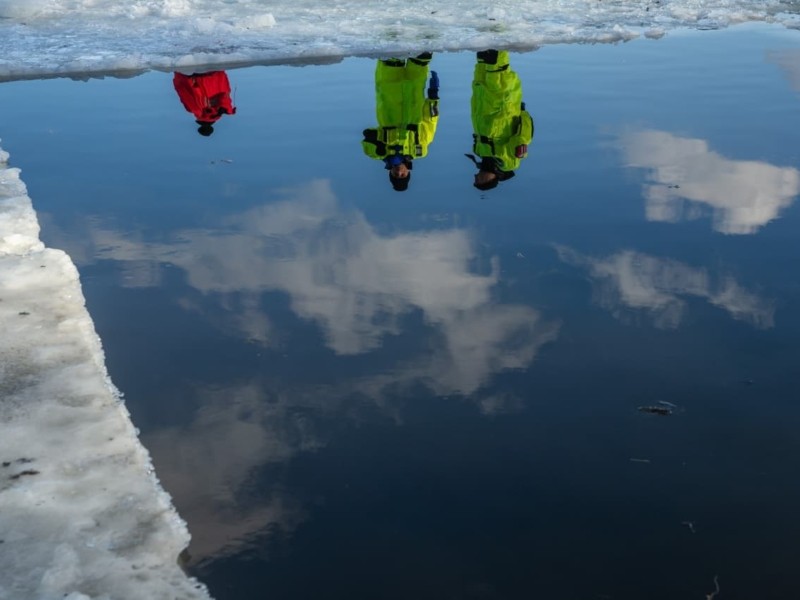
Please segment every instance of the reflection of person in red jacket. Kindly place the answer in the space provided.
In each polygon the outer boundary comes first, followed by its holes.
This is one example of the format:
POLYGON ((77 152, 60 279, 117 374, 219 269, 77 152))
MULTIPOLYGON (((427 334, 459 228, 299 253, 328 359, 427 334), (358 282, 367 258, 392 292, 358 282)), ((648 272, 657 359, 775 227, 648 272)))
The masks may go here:
POLYGON ((212 134, 214 130, 212 124, 219 120, 223 114, 235 114, 236 110, 232 103, 230 95, 231 90, 228 78, 224 71, 214 71, 212 72, 187 75, 175 72, 173 82, 176 92, 187 111, 193 113, 199 126, 198 131, 201 135, 208 136, 212 134))

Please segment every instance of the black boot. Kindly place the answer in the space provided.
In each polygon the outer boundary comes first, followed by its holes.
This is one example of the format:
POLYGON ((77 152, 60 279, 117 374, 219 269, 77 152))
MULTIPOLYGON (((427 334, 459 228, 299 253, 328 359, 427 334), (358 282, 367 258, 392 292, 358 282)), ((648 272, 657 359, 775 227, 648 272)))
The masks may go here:
POLYGON ((498 56, 498 51, 493 49, 489 49, 483 51, 477 52, 477 60, 486 64, 493 65, 497 64, 498 56))
POLYGON ((410 61, 423 66, 427 64, 431 61, 432 57, 432 52, 424 52, 414 57, 409 59, 410 61))

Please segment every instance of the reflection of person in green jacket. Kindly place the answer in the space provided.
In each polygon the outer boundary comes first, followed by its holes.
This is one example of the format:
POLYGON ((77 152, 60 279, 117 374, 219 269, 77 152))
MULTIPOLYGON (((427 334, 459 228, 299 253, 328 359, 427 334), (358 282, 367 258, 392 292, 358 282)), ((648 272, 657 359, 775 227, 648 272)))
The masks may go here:
POLYGON ((472 86, 471 115, 473 126, 473 152, 482 160, 478 161, 473 155, 466 155, 475 163, 479 170, 474 179, 474 186, 481 190, 489 190, 515 175, 514 170, 519 167, 521 160, 527 156, 527 147, 533 136, 533 121, 522 100, 522 88, 518 75, 510 68, 508 51, 487 50, 478 53, 472 86))
POLYGON ((433 141, 438 119, 438 77, 435 71, 431 72, 431 80, 426 97, 425 86, 429 70, 428 65, 432 57, 431 53, 426 52, 408 60, 394 59, 378 61, 375 77, 378 128, 364 129, 362 146, 366 156, 383 161, 393 188, 398 191, 404 191, 408 186, 414 159, 426 156, 429 144, 433 141))

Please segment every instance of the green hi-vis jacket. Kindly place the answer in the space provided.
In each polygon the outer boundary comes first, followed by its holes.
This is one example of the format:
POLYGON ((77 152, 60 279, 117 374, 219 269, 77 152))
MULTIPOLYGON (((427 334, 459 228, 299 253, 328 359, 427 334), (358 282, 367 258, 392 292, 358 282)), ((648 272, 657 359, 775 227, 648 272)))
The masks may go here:
POLYGON ((475 67, 472 87, 471 112, 474 134, 473 152, 482 158, 493 157, 503 171, 511 171, 519 167, 522 158, 527 157, 527 146, 532 140, 534 127, 531 115, 525 110, 522 101, 522 88, 518 75, 510 68, 508 51, 499 51, 496 64, 487 64, 479 60, 475 67))
POLYGON ((364 130, 362 145, 365 154, 370 157, 381 160, 397 152, 412 159, 426 156, 429 144, 433 142, 438 120, 438 100, 426 99, 425 88, 429 70, 427 64, 421 65, 408 60, 404 63, 398 60, 395 67, 378 60, 375 79, 376 83, 376 107, 378 127, 364 130))

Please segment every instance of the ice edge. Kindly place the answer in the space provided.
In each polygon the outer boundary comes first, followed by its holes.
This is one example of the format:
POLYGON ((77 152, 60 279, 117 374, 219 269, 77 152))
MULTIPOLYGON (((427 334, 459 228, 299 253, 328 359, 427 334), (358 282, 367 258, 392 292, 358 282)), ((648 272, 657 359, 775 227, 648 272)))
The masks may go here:
POLYGON ((39 239, 38 219, 17 168, 7 167, 8 154, 0 148, 0 332, 0 474, 0 598, 63 598, 74 600, 114 598, 139 599, 209 599, 207 588, 181 571, 177 558, 189 543, 189 531, 156 477, 148 451, 142 446, 120 395, 108 376, 101 342, 85 304, 77 269, 66 252, 45 247, 39 239))

